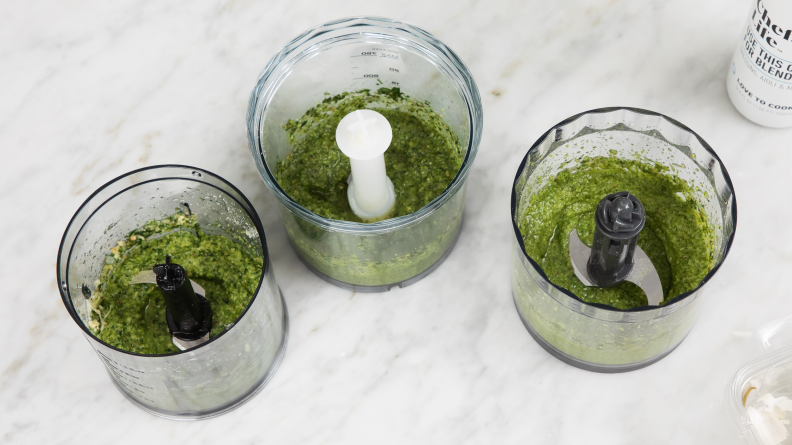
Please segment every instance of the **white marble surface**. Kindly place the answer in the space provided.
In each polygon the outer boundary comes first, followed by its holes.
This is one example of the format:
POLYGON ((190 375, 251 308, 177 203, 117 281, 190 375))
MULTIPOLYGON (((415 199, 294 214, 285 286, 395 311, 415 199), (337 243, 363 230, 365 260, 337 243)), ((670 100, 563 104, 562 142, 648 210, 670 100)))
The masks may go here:
POLYGON ((0 1, 0 146, 4 170, 0 178, 0 283, 0 443, 94 443, 461 444, 483 443, 612 444, 739 444, 722 407, 726 382, 743 363, 760 353, 750 333, 767 321, 790 314, 792 306, 787 280, 792 260, 792 190, 790 130, 766 130, 743 119, 728 101, 724 84, 726 70, 750 5, 748 0, 428 1, 424 0, 317 2, 302 1, 68 1, 0 1), (381 294, 354 294, 325 284, 299 263, 248 152, 244 121, 249 93, 258 74, 270 57, 299 32, 332 18, 364 14, 389 16, 422 26, 452 47, 470 67, 482 92, 486 127, 469 183, 464 231, 449 259, 430 277, 408 288, 381 294), (614 105, 638 106, 665 113, 689 125, 714 147, 731 173, 738 194, 740 216, 734 250, 707 290, 703 311, 691 334, 672 355, 647 369, 617 376, 584 372, 553 359, 528 336, 513 307, 509 281, 509 189, 519 161, 536 138, 555 123, 581 110, 614 105), (193 423, 162 420, 134 408, 112 385, 103 366, 65 310, 56 287, 55 262, 60 236, 77 207, 101 184, 129 170, 158 163, 183 163, 205 168, 230 180, 250 198, 263 220, 277 277, 291 313, 291 334, 284 362, 267 387, 247 405, 218 419, 193 423))

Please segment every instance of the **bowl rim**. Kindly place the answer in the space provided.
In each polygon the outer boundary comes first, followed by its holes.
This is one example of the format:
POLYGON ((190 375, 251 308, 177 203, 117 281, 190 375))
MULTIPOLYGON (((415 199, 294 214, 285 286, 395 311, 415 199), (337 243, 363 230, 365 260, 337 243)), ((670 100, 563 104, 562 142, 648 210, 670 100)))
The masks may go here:
POLYGON ((479 147, 483 131, 483 108, 479 91, 471 73, 462 60, 447 46, 428 32, 416 26, 385 17, 365 16, 357 16, 334 20, 315 26, 300 34, 280 50, 267 64, 260 74, 250 96, 247 114, 247 125, 248 143, 258 170, 265 183, 281 204, 301 218, 328 231, 372 235, 391 232, 408 227, 430 216, 455 195, 465 183, 479 147), (292 199, 278 184, 264 157, 261 144, 261 119, 283 76, 293 68, 293 60, 322 49, 322 43, 329 45, 341 38, 351 39, 355 37, 368 36, 413 43, 420 46, 424 53, 431 52, 435 58, 432 62, 444 61, 448 72, 442 71, 455 85, 467 109, 469 130, 465 157, 456 175, 444 190, 425 206, 410 214, 373 223, 362 223, 330 219, 311 212, 292 199), (347 34, 329 37, 328 33, 345 30, 347 34), (388 29, 394 33, 387 34, 388 29))
POLYGON ((697 292, 714 276, 728 256, 737 230, 737 203, 735 190, 729 174, 723 162, 707 142, 691 129, 677 120, 660 113, 649 110, 633 107, 617 106, 592 109, 576 114, 561 121, 549 129, 534 142, 520 163, 511 188, 511 221, 515 237, 519 245, 523 256, 548 284, 565 295, 577 301, 583 305, 614 312, 641 312, 663 310, 676 305, 697 292), (613 111, 626 110, 638 114, 662 117, 675 126, 693 135, 699 142, 718 162, 725 181, 732 195, 731 215, 734 228, 726 241, 722 258, 707 274, 701 281, 695 289, 681 294, 661 306, 641 306, 629 309, 619 309, 612 306, 598 303, 587 303, 567 289, 552 282, 547 276, 541 266, 537 263, 526 253, 523 239, 515 220, 515 214, 517 210, 517 200, 516 187, 531 154, 545 141, 552 131, 573 122, 586 115, 615 112, 613 111))

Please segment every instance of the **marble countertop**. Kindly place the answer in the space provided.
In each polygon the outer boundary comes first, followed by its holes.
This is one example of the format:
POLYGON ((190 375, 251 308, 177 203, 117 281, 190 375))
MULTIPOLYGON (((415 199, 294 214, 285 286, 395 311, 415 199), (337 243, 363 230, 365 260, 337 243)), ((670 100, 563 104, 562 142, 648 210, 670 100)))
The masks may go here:
POLYGON ((792 190, 790 130, 764 129, 744 119, 731 105, 723 82, 750 4, 749 0, 611 0, 371 1, 317 2, 207 1, 174 2, 126 0, 113 2, 35 0, 0 3, 0 148, 6 169, 0 177, 0 276, 5 287, 0 296, 0 443, 151 443, 406 444, 540 443, 555 444, 738 444, 739 440, 723 409, 725 387, 737 369, 761 353, 752 333, 764 323, 792 313, 792 299, 785 279, 792 263, 792 190), (300 32, 321 22, 352 15, 388 16, 421 26, 451 46, 469 66, 482 93, 486 125, 478 156, 470 174, 463 232, 448 260, 429 277, 412 286, 382 294, 356 294, 325 284, 302 265, 289 245, 271 193, 267 191, 250 157, 244 121, 249 94, 261 69, 280 48, 300 32), (708 288, 697 324, 675 353, 646 369, 613 376, 574 369, 550 356, 526 333, 511 298, 509 192, 516 168, 530 145, 553 124, 580 111, 616 104, 657 110, 686 124, 712 145, 730 172, 739 199, 740 219, 732 253, 708 288), (161 163, 187 164, 211 170, 237 185, 254 204, 263 221, 276 274, 292 319, 285 360, 264 391, 242 407, 215 420, 178 422, 156 418, 134 407, 114 388, 101 363, 64 308, 55 282, 55 261, 62 232, 79 205, 100 185, 129 170, 161 163))

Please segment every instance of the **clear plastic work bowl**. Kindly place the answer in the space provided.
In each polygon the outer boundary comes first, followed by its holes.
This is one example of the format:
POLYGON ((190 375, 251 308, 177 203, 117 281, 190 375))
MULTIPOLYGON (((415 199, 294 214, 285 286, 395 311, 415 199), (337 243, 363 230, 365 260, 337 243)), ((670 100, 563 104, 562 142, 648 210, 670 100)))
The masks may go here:
POLYGON ((789 426, 785 423, 785 414, 778 412, 781 416, 771 414, 772 408, 762 401, 768 394, 775 399, 784 398, 792 398, 792 348, 786 348, 748 363, 738 371, 727 388, 726 410, 739 430, 740 435, 744 442, 754 445, 789 443, 789 426))
POLYGON ((149 413, 171 419, 202 419, 216 416, 232 410, 258 393, 275 371, 284 354, 288 330, 287 310, 272 271, 264 232, 254 208, 239 190, 220 177, 201 169, 176 165, 162 165, 129 172, 104 185, 86 200, 71 220, 62 238, 57 261, 57 279, 64 304, 105 366, 114 384, 133 403, 149 413), (205 233, 225 236, 264 258, 260 282, 247 307, 232 325, 206 343, 181 352, 159 355, 136 354, 116 348, 98 339, 89 329, 90 311, 86 296, 96 292, 95 282, 99 277, 110 250, 130 232, 150 221, 171 215, 186 203, 205 233))
POLYGON ((765 445, 788 444, 791 427, 787 418, 792 410, 792 316, 768 323, 756 331, 756 337, 760 346, 759 350, 765 350, 767 354, 748 363, 737 372, 727 386, 724 408, 745 443, 752 445, 765 445))
POLYGON ((247 117, 248 138, 251 151, 264 182, 277 198, 280 212, 290 240, 302 261, 320 277, 340 287, 361 292, 380 292, 414 283, 434 270, 450 252, 460 231, 465 197, 465 183, 480 142, 483 122, 481 100, 473 78, 457 55, 429 33, 413 26, 386 18, 348 18, 327 23, 306 31, 282 49, 263 70, 251 95, 247 117), (426 206, 411 214, 371 224, 332 220, 310 212, 287 195, 274 178, 279 163, 293 150, 283 126, 290 119, 297 119, 329 95, 368 89, 374 91, 382 87, 399 87, 401 92, 419 101, 429 101, 433 110, 440 114, 459 140, 465 153, 462 166, 446 190, 426 206), (364 52, 375 53, 380 57, 354 57, 364 52))
POLYGON ((737 219, 736 201, 732 184, 726 169, 710 146, 690 129, 675 120, 651 111, 629 108, 603 108, 582 113, 568 118, 546 132, 530 149, 520 165, 512 188, 511 213, 514 230, 514 240, 512 252, 512 289, 517 310, 530 334, 543 348, 564 362, 583 369, 600 372, 625 372, 648 366, 664 357, 680 344, 692 327, 701 301, 699 297, 703 286, 714 276, 727 255, 733 240, 737 219), (550 282, 540 265, 526 254, 517 222, 524 215, 531 196, 542 189, 558 172, 576 166, 575 159, 584 156, 613 156, 628 159, 638 156, 672 168, 673 173, 686 180, 695 192, 695 198, 715 231, 714 266, 695 290, 678 296, 664 305, 640 307, 629 310, 619 310, 610 306, 584 303, 569 291, 550 282))

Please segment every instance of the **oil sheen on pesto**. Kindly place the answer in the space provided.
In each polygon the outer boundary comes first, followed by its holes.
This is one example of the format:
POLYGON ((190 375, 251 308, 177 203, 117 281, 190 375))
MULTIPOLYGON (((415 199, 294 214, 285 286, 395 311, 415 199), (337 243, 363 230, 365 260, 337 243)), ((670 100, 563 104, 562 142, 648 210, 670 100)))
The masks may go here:
POLYGON ((247 306, 257 287, 261 277, 263 258, 249 252, 227 237, 202 232, 195 215, 178 212, 165 219, 148 221, 143 227, 132 232, 114 248, 106 258, 97 291, 91 299, 91 329, 99 339, 122 350, 143 354, 165 354, 179 351, 174 345, 165 318, 165 301, 155 284, 130 284, 132 277, 145 270, 152 270, 154 264, 163 263, 167 254, 172 255, 172 261, 184 267, 189 278, 203 287, 212 310, 213 324, 210 337, 216 336, 232 325, 247 306))
POLYGON ((442 193, 455 177, 463 161, 463 151, 457 138, 439 114, 432 110, 428 101, 421 102, 402 94, 398 88, 382 88, 374 92, 364 90, 329 96, 295 121, 290 119, 284 126, 294 150, 277 165, 276 179, 285 192, 300 205, 319 215, 330 219, 362 222, 351 210, 347 197, 348 179, 351 169, 349 159, 338 148, 335 139, 336 128, 341 119, 351 112, 360 109, 372 109, 385 116, 392 128, 393 139, 385 155, 386 172, 394 185, 396 200, 394 217, 410 214, 418 210, 442 193))
POLYGON ((658 163, 599 156, 582 158, 575 167, 561 171, 542 189, 531 197, 525 213, 519 221, 518 227, 523 237, 526 253, 541 266, 550 281, 570 291, 585 302, 603 304, 624 310, 648 304, 645 294, 637 285, 626 281, 612 288, 585 287, 576 276, 569 257, 568 242, 570 232, 576 228, 582 241, 590 246, 593 238, 595 209, 601 199, 612 192, 627 191, 636 196, 645 207, 647 216, 646 224, 639 237, 638 244, 648 255, 658 272, 664 291, 664 303, 683 293, 694 290, 714 265, 713 247, 714 239, 713 229, 708 226, 703 210, 693 197, 693 192, 687 182, 673 175, 667 174, 668 168, 658 163))

